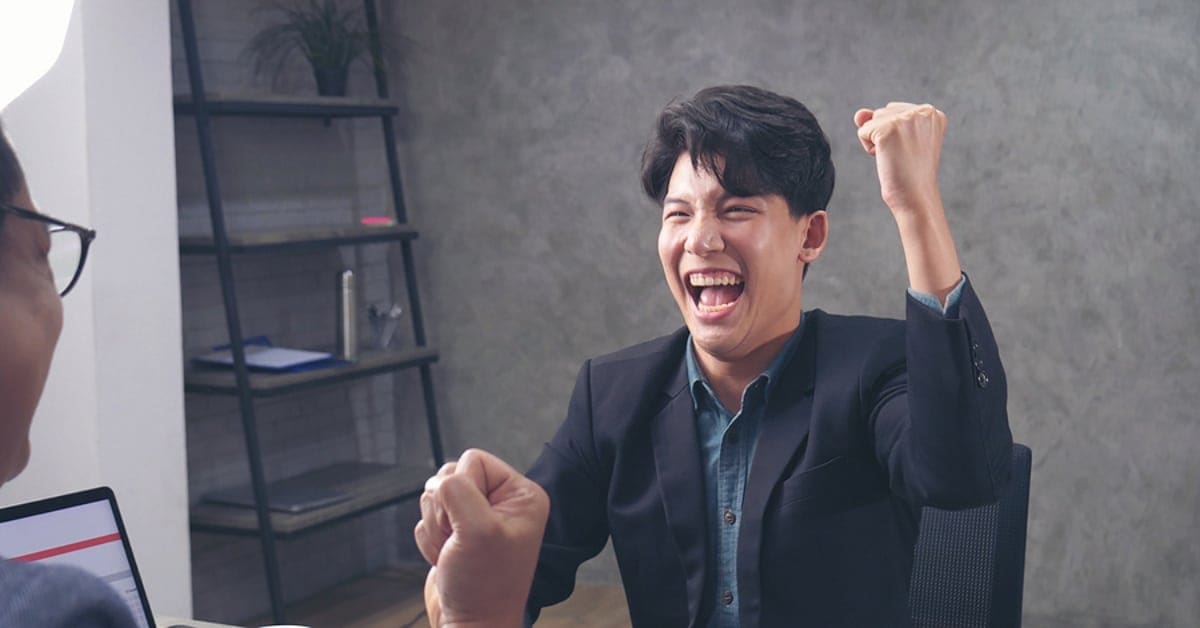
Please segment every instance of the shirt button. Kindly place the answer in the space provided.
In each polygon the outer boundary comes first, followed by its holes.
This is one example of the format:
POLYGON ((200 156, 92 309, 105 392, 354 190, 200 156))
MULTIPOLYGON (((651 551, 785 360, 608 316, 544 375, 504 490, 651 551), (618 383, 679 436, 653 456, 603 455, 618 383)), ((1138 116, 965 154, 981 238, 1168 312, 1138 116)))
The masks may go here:
POLYGON ((722 595, 722 602, 726 607, 732 604, 734 597, 731 591, 725 591, 722 595))
POLYGON ((736 522, 736 517, 735 513, 727 509, 724 513, 723 519, 725 523, 731 525, 736 522))

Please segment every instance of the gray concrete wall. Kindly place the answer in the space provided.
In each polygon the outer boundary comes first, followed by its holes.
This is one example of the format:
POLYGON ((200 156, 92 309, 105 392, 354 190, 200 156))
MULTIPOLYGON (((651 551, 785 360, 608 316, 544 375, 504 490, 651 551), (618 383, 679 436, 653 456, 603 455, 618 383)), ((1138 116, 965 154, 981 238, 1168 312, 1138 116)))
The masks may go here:
MULTIPOLYGON (((412 0, 387 6, 391 23, 404 36, 402 156, 414 222, 423 230, 418 250, 431 332, 443 355, 435 377, 450 449, 484 446, 523 466, 531 462, 562 419, 575 372, 581 360, 664 332, 679 324, 654 254, 657 212, 637 191, 637 160, 646 132, 663 104, 710 84, 745 81, 796 96, 811 106, 832 138, 840 183, 832 201, 832 243, 807 282, 806 307, 899 316, 906 282, 896 231, 878 196, 872 161, 858 148, 851 119, 854 109, 894 100, 933 101, 951 117, 942 169, 944 195, 962 258, 991 315, 1010 375, 1010 413, 1015 435, 1035 451, 1026 590, 1028 626, 1186 626, 1200 616, 1200 545, 1196 540, 1200 495, 1197 293, 1198 110, 1200 7, 1196 0, 1065 2, 786 1, 727 3, 708 0, 576 2, 412 0)), ((601 562, 587 577, 613 579, 612 562, 601 562)))

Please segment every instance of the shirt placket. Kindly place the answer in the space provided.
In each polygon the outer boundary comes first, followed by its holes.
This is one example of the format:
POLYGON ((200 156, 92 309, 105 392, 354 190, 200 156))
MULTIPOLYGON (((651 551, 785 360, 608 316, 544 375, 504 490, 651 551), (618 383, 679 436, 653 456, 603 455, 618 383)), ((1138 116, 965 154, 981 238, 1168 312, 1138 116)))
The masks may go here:
POLYGON ((758 396, 763 384, 761 378, 750 385, 743 396, 741 411, 730 420, 723 434, 719 458, 718 507, 718 537, 720 561, 718 566, 717 607, 718 625, 724 627, 739 627, 739 598, 737 582, 737 548, 745 485, 753 442, 751 435, 758 409, 758 396))

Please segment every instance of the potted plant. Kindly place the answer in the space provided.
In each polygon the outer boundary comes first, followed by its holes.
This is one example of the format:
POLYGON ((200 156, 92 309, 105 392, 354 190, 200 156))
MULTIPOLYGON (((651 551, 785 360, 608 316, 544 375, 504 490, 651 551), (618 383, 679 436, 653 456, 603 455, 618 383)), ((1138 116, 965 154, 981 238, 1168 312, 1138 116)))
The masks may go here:
POLYGON ((255 74, 261 74, 268 70, 277 75, 287 61, 297 52, 301 53, 311 65, 318 93, 325 96, 344 96, 350 67, 359 58, 369 53, 376 67, 382 66, 382 59, 372 45, 371 36, 364 23, 364 15, 361 8, 344 8, 338 0, 294 0, 290 2, 273 2, 269 8, 281 16, 283 21, 266 28, 255 35, 248 44, 247 51, 255 57, 255 74))

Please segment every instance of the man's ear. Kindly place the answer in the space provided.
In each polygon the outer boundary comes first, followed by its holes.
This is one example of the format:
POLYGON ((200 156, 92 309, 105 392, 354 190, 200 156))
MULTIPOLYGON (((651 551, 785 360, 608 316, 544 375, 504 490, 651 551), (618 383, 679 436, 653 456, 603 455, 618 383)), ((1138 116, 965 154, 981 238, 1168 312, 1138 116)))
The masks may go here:
POLYGON ((827 242, 828 230, 828 220, 827 211, 819 210, 801 219, 807 223, 802 232, 803 243, 800 250, 799 261, 809 264, 815 261, 821 254, 827 242))

